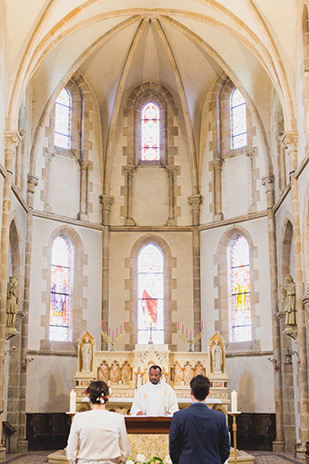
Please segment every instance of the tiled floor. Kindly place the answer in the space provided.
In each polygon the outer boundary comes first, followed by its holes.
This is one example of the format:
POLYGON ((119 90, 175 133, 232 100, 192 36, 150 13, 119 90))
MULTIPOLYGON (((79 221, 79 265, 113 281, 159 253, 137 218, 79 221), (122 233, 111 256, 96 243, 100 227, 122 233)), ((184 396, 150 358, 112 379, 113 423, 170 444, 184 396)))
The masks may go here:
MULTIPOLYGON (((273 453, 269 451, 262 452, 260 451, 249 451, 248 453, 255 456, 255 464, 297 464, 304 463, 304 460, 295 459, 292 453, 273 453)), ((34 451, 22 454, 18 453, 8 453, 7 458, 2 464, 46 464, 47 462, 47 456, 53 451, 39 451, 35 452, 34 451)))

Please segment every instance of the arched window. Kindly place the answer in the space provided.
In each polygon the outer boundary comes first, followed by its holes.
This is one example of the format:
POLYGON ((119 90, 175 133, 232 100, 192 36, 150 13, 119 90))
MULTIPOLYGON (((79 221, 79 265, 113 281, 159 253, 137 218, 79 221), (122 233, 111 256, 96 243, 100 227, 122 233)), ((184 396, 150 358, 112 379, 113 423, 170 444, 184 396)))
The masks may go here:
POLYGON ((251 300, 250 291, 250 267, 249 244, 245 237, 240 235, 233 239, 228 249, 229 277, 230 312, 230 340, 234 342, 246 341, 250 341, 252 337, 251 300))
POLYGON ((231 148, 234 149, 240 148, 247 145, 247 132, 246 109, 246 102, 245 100, 237 88, 232 91, 230 103, 231 109, 231 148))
POLYGON ((158 106, 154 102, 149 102, 145 104, 142 110, 141 127, 141 161, 156 161, 160 160, 160 114, 158 106))
POLYGON ((53 242, 51 253, 51 273, 50 296, 50 316, 49 339, 55 341, 72 341, 71 305, 72 283, 73 248, 67 239, 60 234, 53 242))
POLYGON ((60 93, 56 101, 55 108, 55 118, 54 141, 54 145, 62 148, 69 149, 71 144, 71 121, 72 101, 70 93, 65 87, 60 93))
POLYGON ((164 262, 163 255, 160 249, 151 242, 142 248, 138 256, 138 344, 146 344, 151 340, 157 344, 164 344, 164 262))

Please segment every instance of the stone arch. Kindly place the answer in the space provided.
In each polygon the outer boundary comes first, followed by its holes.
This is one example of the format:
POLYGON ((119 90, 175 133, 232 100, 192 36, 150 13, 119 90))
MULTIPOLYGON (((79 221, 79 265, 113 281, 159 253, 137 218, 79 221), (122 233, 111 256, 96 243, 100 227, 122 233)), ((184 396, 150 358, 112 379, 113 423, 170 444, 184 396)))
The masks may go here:
POLYGON ((47 265, 42 272, 42 276, 46 283, 46 291, 42 291, 42 302, 46 308, 41 316, 41 326, 44 327, 45 337, 40 342, 40 351, 47 351, 60 350, 67 351, 76 352, 78 340, 82 334, 87 330, 87 322, 83 317, 83 309, 87 307, 87 300, 83 296, 83 290, 87 285, 87 277, 84 273, 84 266, 88 263, 88 258, 84 251, 84 247, 81 239, 78 233, 71 227, 65 225, 57 228, 52 232, 48 240, 48 244, 43 248, 43 255, 46 260, 47 265), (51 249, 54 239, 61 234, 70 241, 74 250, 73 271, 72 309, 72 342, 62 342, 50 341, 48 337, 49 330, 50 310, 50 280, 51 258, 51 249))
POLYGON ((238 342, 246 345, 247 349, 260 350, 260 340, 257 339, 257 329, 260 325, 260 317, 256 315, 256 311, 255 307, 259 300, 259 292, 255 291, 255 283, 258 279, 258 271, 254 266, 254 260, 258 255, 258 251, 249 232, 244 228, 240 226, 232 226, 222 235, 218 243, 217 252, 214 256, 214 262, 217 266, 217 275, 214 276, 214 286, 217 290, 218 298, 215 299, 215 309, 218 310, 218 319, 215 323, 215 330, 220 333, 225 340, 227 340, 231 348, 231 343, 229 335, 230 306, 228 290, 228 268, 227 251, 231 242, 236 236, 241 235, 245 237, 249 244, 250 256, 250 287, 251 303, 252 325, 252 342, 238 342))
POLYGON ((172 271, 176 266, 176 258, 173 257, 168 243, 160 236, 149 233, 138 239, 132 247, 130 252, 130 256, 126 258, 125 265, 129 272, 129 279, 126 279, 125 284, 130 292, 129 298, 125 303, 125 308, 129 313, 129 322, 125 324, 130 335, 129 343, 125 347, 126 350, 133 350, 137 341, 137 313, 136 309, 137 293, 137 258, 140 251, 147 244, 152 243, 159 247, 164 257, 164 328, 164 343, 169 344, 170 350, 175 350, 176 346, 172 345, 172 333, 175 333, 177 329, 175 322, 172 322, 172 312, 177 310, 177 302, 172 299, 172 291, 176 286, 176 279, 172 279, 172 271))

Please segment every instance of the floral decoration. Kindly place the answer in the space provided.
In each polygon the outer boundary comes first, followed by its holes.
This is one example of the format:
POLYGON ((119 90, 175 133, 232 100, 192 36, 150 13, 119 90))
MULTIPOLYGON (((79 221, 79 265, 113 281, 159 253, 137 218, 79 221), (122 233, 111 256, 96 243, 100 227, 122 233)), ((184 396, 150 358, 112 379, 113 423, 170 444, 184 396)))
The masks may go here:
POLYGON ((148 461, 145 456, 146 455, 140 454, 138 454, 135 460, 131 458, 128 458, 130 459, 126 461, 126 464, 172 464, 172 462, 169 455, 166 456, 163 462, 163 459, 157 456, 151 457, 148 461))

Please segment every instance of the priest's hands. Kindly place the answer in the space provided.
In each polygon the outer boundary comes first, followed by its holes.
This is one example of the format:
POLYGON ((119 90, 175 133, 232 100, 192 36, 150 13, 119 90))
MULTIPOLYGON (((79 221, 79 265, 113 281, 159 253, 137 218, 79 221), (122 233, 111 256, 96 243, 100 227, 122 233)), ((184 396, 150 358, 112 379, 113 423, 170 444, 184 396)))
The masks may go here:
POLYGON ((136 415, 138 416, 141 415, 144 415, 143 411, 139 411, 139 413, 138 411, 136 415))
POLYGON ((167 411, 166 410, 165 415, 171 415, 173 414, 169 411, 167 411))

